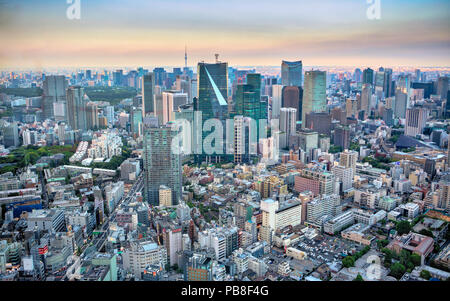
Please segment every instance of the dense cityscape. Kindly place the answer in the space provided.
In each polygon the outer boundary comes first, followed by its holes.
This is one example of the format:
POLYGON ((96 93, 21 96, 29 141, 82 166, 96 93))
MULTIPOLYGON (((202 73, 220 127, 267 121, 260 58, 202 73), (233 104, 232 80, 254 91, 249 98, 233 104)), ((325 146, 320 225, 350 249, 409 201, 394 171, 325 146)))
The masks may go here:
POLYGON ((275 55, 278 65, 237 64, 227 58, 226 51, 212 49, 200 59, 190 59, 189 46, 179 40, 185 51, 177 53, 178 65, 151 65, 143 61, 141 67, 29 67, 0 67, 0 281, 333 281, 450 281, 450 112, 449 67, 432 67, 418 58, 417 65, 319 65, 302 56, 301 47, 294 58, 275 55))
POLYGON ((357 68, 351 72, 304 71, 302 61, 282 61, 279 75, 268 75, 229 66, 226 62, 200 63, 194 68, 187 66, 187 52, 185 66, 168 71, 164 68, 104 71, 82 70, 66 74, 39 74, 31 72, 1 72, 2 131, 1 170, 1 227, 0 276, 2 280, 137 280, 149 281, 172 280, 279 280, 288 279, 313 281, 449 279, 449 262, 450 158, 448 132, 450 111, 448 70, 431 71, 357 68), (224 128, 220 132, 205 125, 215 119, 224 128), (174 151, 174 143, 180 143, 181 151, 174 151), (375 265, 367 258, 378 258, 375 265))

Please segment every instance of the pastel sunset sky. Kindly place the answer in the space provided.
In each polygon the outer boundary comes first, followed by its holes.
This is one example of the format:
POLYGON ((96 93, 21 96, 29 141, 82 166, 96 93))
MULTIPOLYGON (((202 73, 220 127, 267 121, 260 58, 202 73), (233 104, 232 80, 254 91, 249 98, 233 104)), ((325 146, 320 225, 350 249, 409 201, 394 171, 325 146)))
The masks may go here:
POLYGON ((213 61, 215 53, 220 53, 221 59, 233 65, 249 66, 268 65, 279 65, 282 59, 291 60, 302 59, 305 65, 356 66, 378 65, 389 66, 450 66, 450 0, 381 0, 381 20, 368 20, 366 12, 369 5, 366 0, 143 0, 81 0, 81 20, 69 20, 66 16, 66 11, 69 6, 65 0, 0 0, 0 68, 29 67, 33 68, 52 67, 150 66, 184 66, 184 49, 187 44, 189 65, 193 66, 199 61, 213 61))

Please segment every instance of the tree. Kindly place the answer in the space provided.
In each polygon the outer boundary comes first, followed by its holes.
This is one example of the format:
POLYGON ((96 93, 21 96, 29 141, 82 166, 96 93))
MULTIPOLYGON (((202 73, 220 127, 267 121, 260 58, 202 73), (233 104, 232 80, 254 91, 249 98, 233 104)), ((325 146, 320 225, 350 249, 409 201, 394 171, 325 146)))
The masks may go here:
POLYGON ((406 270, 405 266, 400 263, 396 262, 398 263, 394 263, 391 267, 391 275, 398 279, 400 279, 402 277, 406 270))
POLYGON ((420 277, 424 279, 429 280, 431 277, 431 275, 429 271, 427 270, 422 270, 420 274, 420 277))
POLYGON ((363 277, 358 273, 357 277, 352 281, 364 281, 363 277))
POLYGON ((411 226, 409 222, 407 221, 399 221, 401 222, 397 223, 396 229, 399 235, 401 235, 409 233, 411 229, 411 226))
POLYGON ((354 265, 355 261, 353 257, 354 256, 346 256, 342 261, 343 266, 347 268, 355 266, 354 265))
POLYGON ((407 265, 410 260, 410 255, 411 255, 409 251, 405 250, 402 250, 399 255, 400 263, 405 266, 407 266, 407 265))
POLYGON ((388 246, 389 241, 385 239, 383 240, 379 240, 377 241, 377 245, 379 249, 384 248, 387 244, 388 246))
POLYGON ((422 229, 419 231, 419 235, 420 234, 431 237, 432 238, 434 238, 434 236, 432 232, 430 230, 426 229, 422 229))
POLYGON ((79 257, 82 253, 81 247, 79 245, 76 252, 77 257, 78 255, 79 257))
POLYGON ((411 254, 410 259, 410 260, 414 265, 415 266, 420 266, 421 264, 421 256, 417 254, 413 253, 415 254, 411 254))

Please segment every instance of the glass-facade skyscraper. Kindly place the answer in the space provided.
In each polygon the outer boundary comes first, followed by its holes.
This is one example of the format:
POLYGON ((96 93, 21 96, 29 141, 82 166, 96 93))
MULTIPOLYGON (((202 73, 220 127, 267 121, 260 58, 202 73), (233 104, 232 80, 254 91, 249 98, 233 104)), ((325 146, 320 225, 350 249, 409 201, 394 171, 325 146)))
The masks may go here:
POLYGON ((66 91, 68 86, 67 81, 64 75, 48 75, 43 82, 42 110, 42 114, 44 119, 50 118, 54 117, 54 103, 64 103, 66 100, 66 91))
MULTIPOLYGON (((215 118, 221 120, 224 130, 225 128, 225 122, 228 117, 228 64, 226 63, 219 62, 211 64, 202 62, 198 64, 197 71, 197 92, 198 97, 194 103, 195 111, 202 111, 202 130, 203 128, 203 124, 209 119, 215 118)), ((202 131, 202 137, 201 144, 204 140, 215 129, 211 129, 211 131, 202 131)), ((196 161, 206 159, 204 151, 202 148, 202 156, 196 156, 196 161)), ((212 154, 217 160, 220 156, 212 154)), ((223 155, 225 152, 225 146, 223 149, 223 155)), ((225 142, 226 137, 223 138, 225 142)))
POLYGON ((145 199, 150 205, 159 206, 159 190, 161 185, 164 185, 171 189, 172 195, 172 204, 176 206, 181 198, 182 188, 182 173, 180 155, 176 154, 172 151, 172 142, 177 133, 176 131, 172 131, 171 127, 145 127, 144 130, 144 174, 145 178, 144 181, 145 185, 144 192, 145 199))
POLYGON ((155 77, 154 73, 146 73, 142 78, 142 102, 143 116, 144 116, 150 113, 154 113, 155 112, 154 108, 154 104, 155 82, 155 77))
POLYGON ((302 86, 302 61, 297 61, 291 62, 282 60, 281 70, 282 84, 282 85, 287 86, 302 86))
POLYGON ((86 130, 87 128, 86 111, 86 107, 87 103, 84 99, 84 89, 79 86, 68 87, 67 92, 66 114, 68 121, 68 123, 73 130, 86 130))
POLYGON ((303 96, 302 109, 302 128, 306 127, 305 126, 305 116, 311 112, 325 112, 327 103, 326 96, 326 71, 319 71, 309 71, 305 72, 305 79, 303 96))
POLYGON ((373 85, 374 81, 374 70, 370 68, 366 68, 368 69, 364 69, 363 74, 363 84, 369 84, 373 85))
POLYGON ((250 117, 257 121, 263 117, 262 113, 264 112, 264 106, 261 102, 261 74, 247 74, 247 84, 238 84, 236 88, 235 105, 235 111, 237 115, 242 115, 245 117, 250 117))

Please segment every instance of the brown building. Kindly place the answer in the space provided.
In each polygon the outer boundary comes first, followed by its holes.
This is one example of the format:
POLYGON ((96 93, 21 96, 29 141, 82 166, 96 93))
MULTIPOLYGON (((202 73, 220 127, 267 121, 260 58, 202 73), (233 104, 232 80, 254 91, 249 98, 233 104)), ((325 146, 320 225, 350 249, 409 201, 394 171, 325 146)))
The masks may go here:
MULTIPOLYGON (((320 134, 324 134, 328 136, 330 136, 331 132, 331 121, 332 117, 331 114, 325 113, 320 113, 312 112, 305 115, 305 128, 310 129, 320 134)), ((344 119, 346 119, 345 114, 344 115, 344 119)))
POLYGON ((282 95, 282 107, 287 108, 293 108, 297 109, 297 121, 301 121, 302 107, 303 90, 301 87, 293 86, 288 86, 283 88, 282 95))
POLYGON ((422 263, 427 256, 433 251, 434 245, 434 240, 430 237, 415 233, 411 232, 402 236, 398 236, 386 247, 389 249, 399 254, 403 250, 407 250, 412 253, 420 255, 422 259, 422 263))

